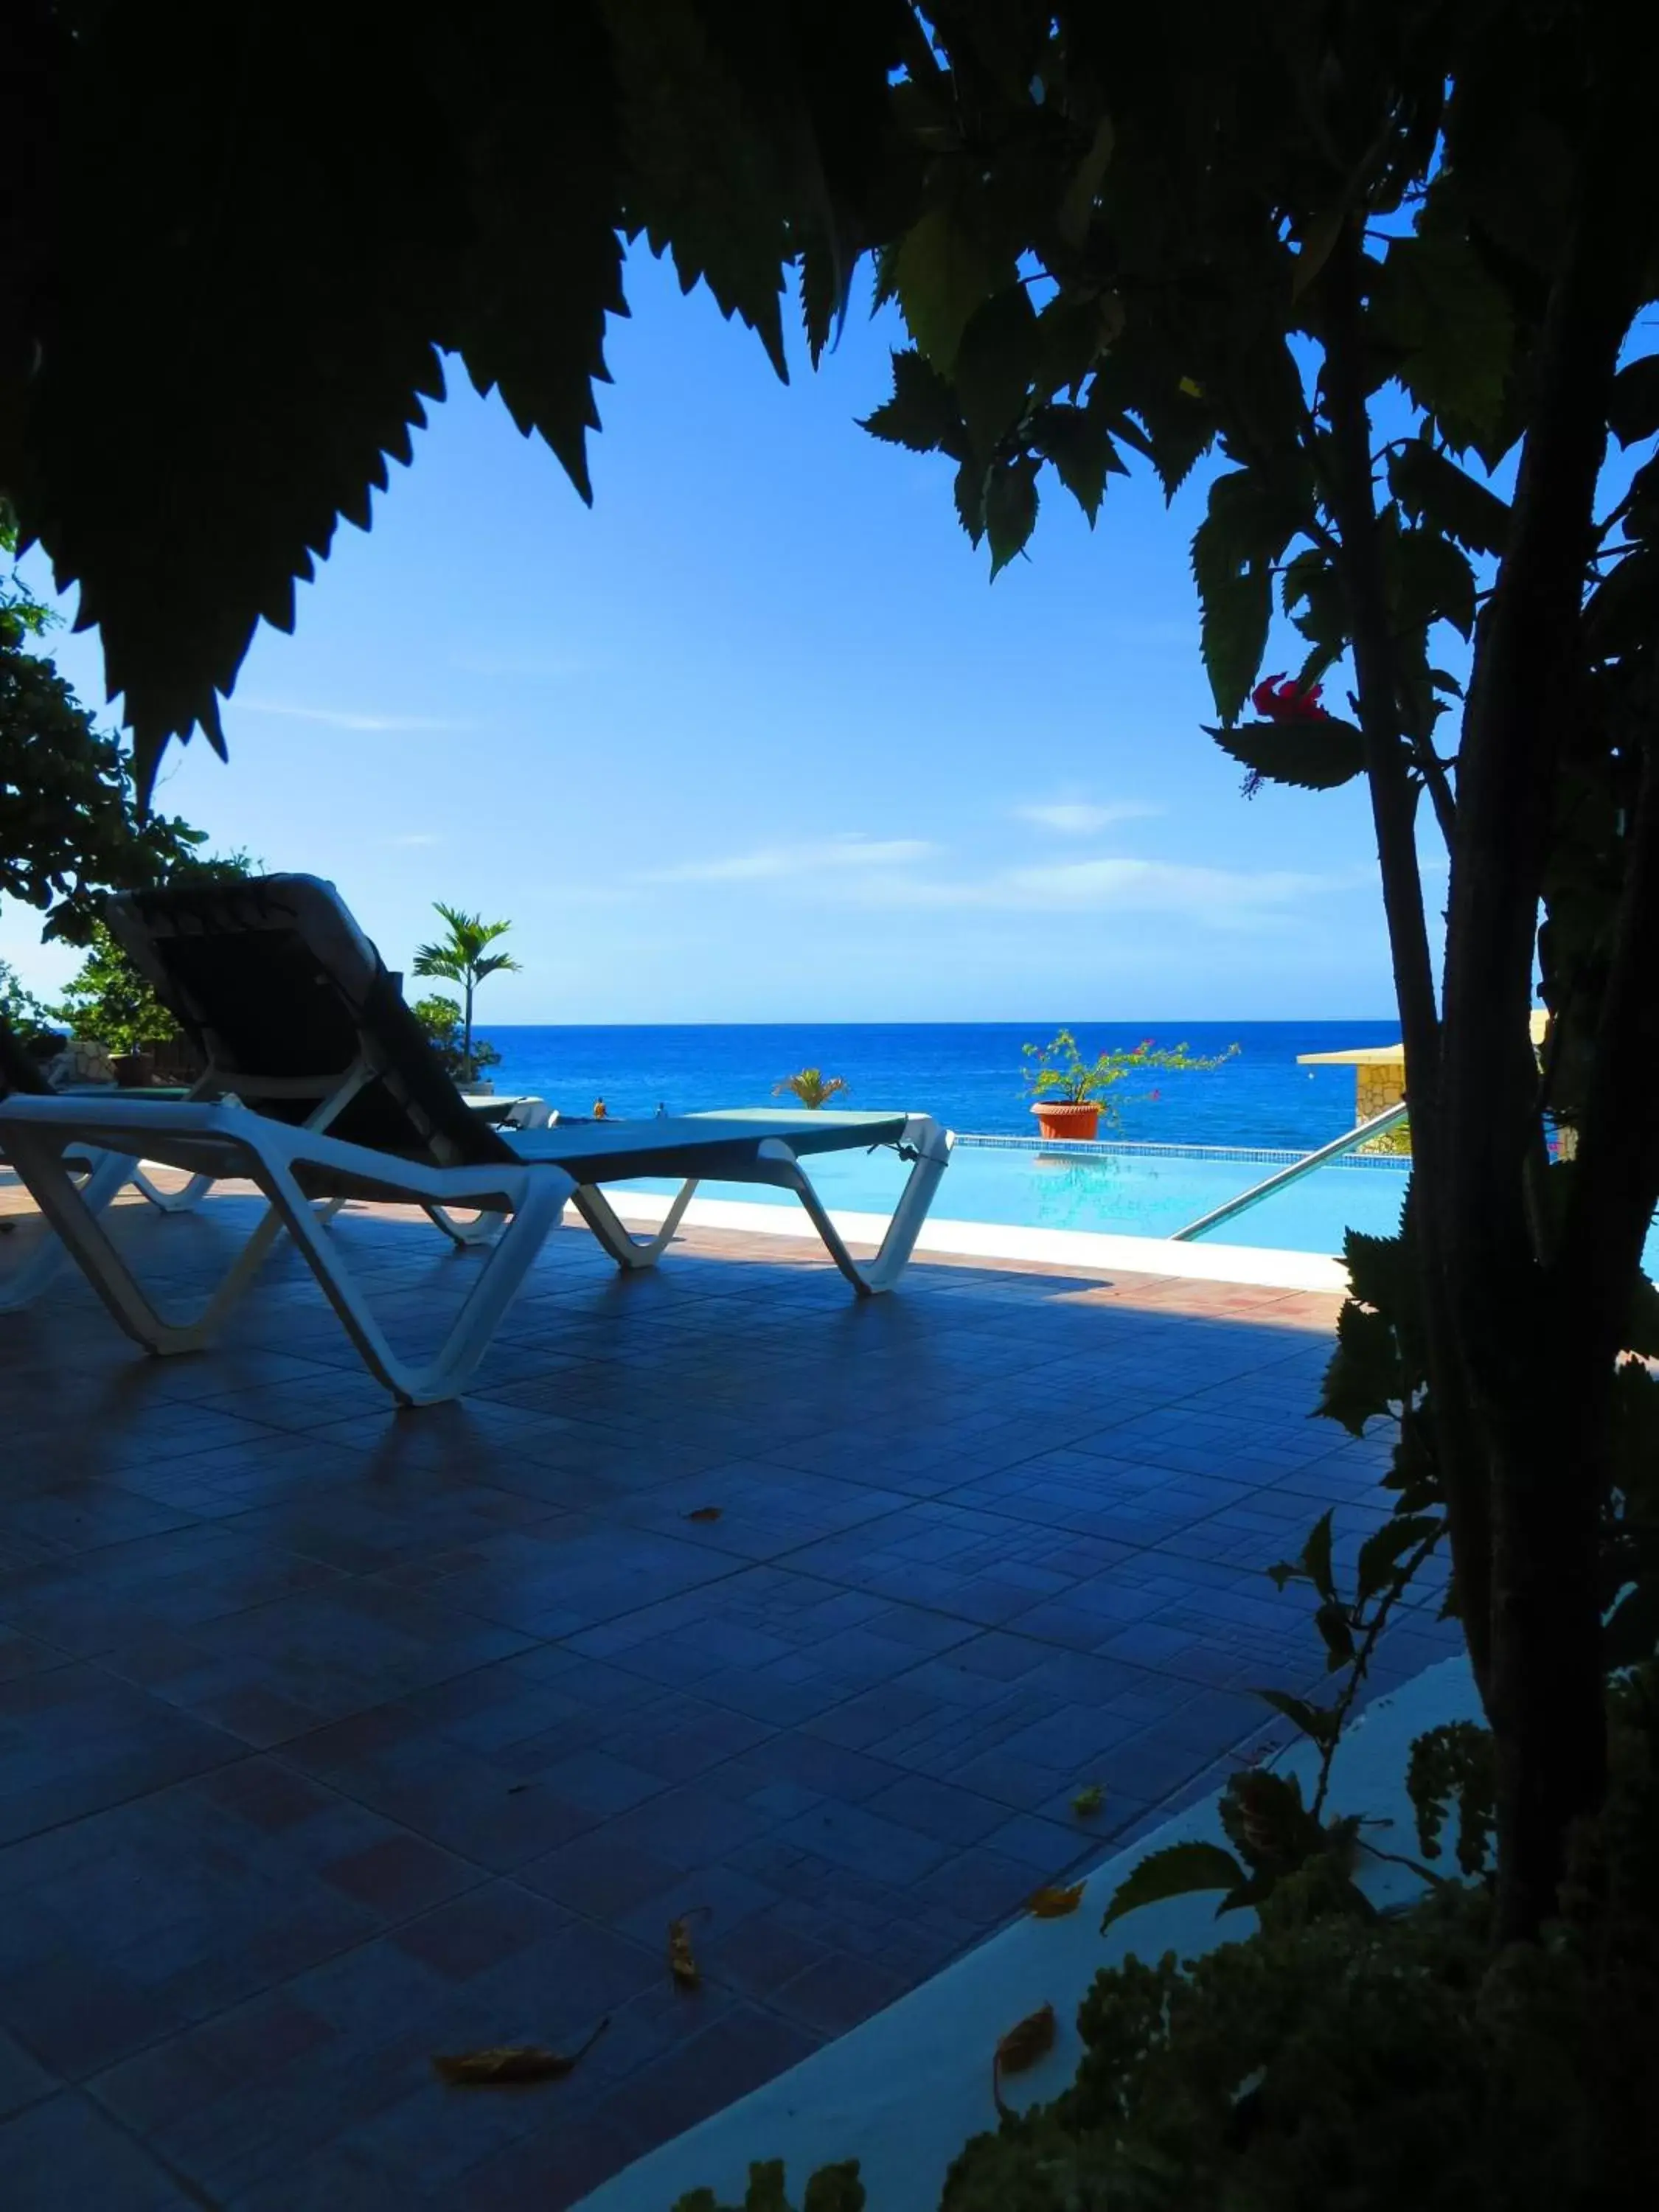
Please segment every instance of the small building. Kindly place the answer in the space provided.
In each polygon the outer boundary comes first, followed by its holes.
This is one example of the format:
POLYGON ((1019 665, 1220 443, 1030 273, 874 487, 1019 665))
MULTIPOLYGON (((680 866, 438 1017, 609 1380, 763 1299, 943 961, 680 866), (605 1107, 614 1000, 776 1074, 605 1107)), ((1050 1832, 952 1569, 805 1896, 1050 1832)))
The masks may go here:
MULTIPOLYGON (((1352 1066, 1355 1070, 1355 1123, 1369 1120, 1402 1101, 1405 1096, 1405 1050, 1402 1043, 1297 1055, 1297 1064, 1307 1066, 1352 1066)), ((1540 1008, 1530 1014, 1530 1033, 1534 1048, 1542 1048, 1549 1017, 1540 1008)))

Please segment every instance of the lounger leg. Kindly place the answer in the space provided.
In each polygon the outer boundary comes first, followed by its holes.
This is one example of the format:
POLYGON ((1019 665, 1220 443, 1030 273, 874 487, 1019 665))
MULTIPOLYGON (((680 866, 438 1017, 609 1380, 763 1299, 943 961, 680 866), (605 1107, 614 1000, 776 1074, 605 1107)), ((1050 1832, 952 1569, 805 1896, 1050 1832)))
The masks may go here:
POLYGON ((427 1205, 422 1210, 458 1247, 465 1248, 490 1243, 501 1231, 504 1217, 495 1212, 483 1212, 470 1222, 458 1219, 452 1210, 438 1205, 427 1205))
POLYGON ((149 1351, 167 1356, 200 1349, 211 1340, 257 1273, 283 1224, 269 1209, 208 1302, 197 1316, 183 1322, 161 1315, 109 1238, 102 1217, 111 1198, 130 1178, 132 1162, 122 1155, 106 1154, 83 1188, 76 1188, 62 1149, 17 1130, 9 1140, 12 1157, 56 1237, 55 1249, 70 1253, 122 1328, 149 1351))
POLYGON ((811 1182, 787 1145, 770 1139, 759 1149, 777 1171, 767 1179, 793 1190, 836 1264, 859 1296, 879 1295, 891 1289, 907 1265, 949 1159, 949 1142, 930 1125, 928 1134, 919 1143, 912 1168, 877 1255, 866 1265, 851 1255, 811 1182))
POLYGON ((630 1233, 597 1185, 576 1187, 571 1201, 609 1255, 626 1272, 653 1267, 672 1240, 698 1184, 696 1179, 684 1182, 659 1230, 649 1238, 636 1238, 630 1233))
MULTIPOLYGON (((58 1170, 78 1205, 93 1215, 102 1212, 130 1178, 135 1163, 125 1155, 74 1149, 74 1164, 88 1171, 78 1192, 70 1176, 70 1160, 59 1158, 58 1170)), ((65 1255, 64 1239, 55 1232, 52 1219, 42 1205, 44 1221, 40 1246, 0 1289, 0 1312, 21 1310, 39 1296, 56 1273, 65 1255)))
POLYGON ((135 1162, 131 1179, 146 1200, 158 1210, 166 1213, 176 1213, 193 1211, 212 1187, 215 1178, 206 1174, 193 1176, 183 1188, 176 1191, 167 1191, 155 1185, 140 1165, 135 1162))
POLYGON ((484 1261, 454 1323, 433 1360, 413 1364, 395 1353, 341 1260, 339 1246, 325 1234, 325 1224, 283 1170, 265 1163, 259 1179, 271 1202, 272 1218, 279 1213, 372 1375, 406 1405, 441 1402, 459 1394, 493 1339, 499 1322, 575 1187, 567 1174, 550 1167, 538 1169, 528 1182, 522 1200, 484 1261))

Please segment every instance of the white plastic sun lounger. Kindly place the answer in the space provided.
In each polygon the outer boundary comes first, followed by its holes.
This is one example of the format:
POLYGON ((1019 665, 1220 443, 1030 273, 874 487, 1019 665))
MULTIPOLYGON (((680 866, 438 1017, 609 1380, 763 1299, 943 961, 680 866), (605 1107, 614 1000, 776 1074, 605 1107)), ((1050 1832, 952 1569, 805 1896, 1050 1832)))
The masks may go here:
POLYGON ((909 1258, 954 1142, 930 1117, 902 1114, 742 1111, 650 1121, 496 1129, 465 1105, 374 951, 330 886, 308 877, 271 877, 239 884, 137 896, 114 902, 110 925, 200 1046, 228 1103, 155 1104, 117 1098, 15 1097, 0 1102, 0 1141, 66 1248, 122 1327, 154 1352, 199 1349, 249 1287, 276 1237, 289 1233, 371 1371, 403 1401, 416 1405, 455 1396, 477 1366, 517 1288, 568 1200, 621 1268, 652 1267, 668 1244, 700 1180, 751 1182, 793 1190, 842 1273, 860 1296, 890 1290, 909 1258), (218 1286, 195 1316, 164 1316, 137 1282, 71 1171, 76 1147, 125 1154, 141 1137, 146 1156, 196 1176, 252 1179, 269 1206, 218 1286), (354 1197, 421 1206, 460 1243, 483 1243, 477 1278, 436 1356, 417 1366, 392 1350, 321 1216, 354 1197), (879 1251, 869 1263, 851 1255, 800 1163, 822 1152, 891 1146, 911 1170, 879 1251), (655 1236, 632 1237, 604 1194, 603 1185, 647 1176, 672 1176, 683 1186, 655 1236), (477 1209, 477 1224, 453 1224, 453 1209, 477 1209))

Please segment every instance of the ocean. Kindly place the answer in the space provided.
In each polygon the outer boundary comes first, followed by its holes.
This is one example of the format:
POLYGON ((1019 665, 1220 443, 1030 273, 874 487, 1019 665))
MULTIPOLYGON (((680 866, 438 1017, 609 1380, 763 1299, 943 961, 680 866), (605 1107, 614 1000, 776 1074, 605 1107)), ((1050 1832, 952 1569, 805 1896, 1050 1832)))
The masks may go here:
MULTIPOLYGON (((846 1078, 852 1088, 837 1105, 927 1112, 962 1133, 1035 1134, 1020 1046, 1049 1039, 1060 1023, 1036 1021, 1019 1024, 478 1025, 502 1056, 492 1075, 498 1090, 540 1094, 565 1113, 586 1114, 601 1097, 613 1116, 650 1117, 660 1103, 672 1113, 770 1103, 774 1084, 807 1064, 846 1078)), ((1119 1085, 1120 1123, 1100 1133, 1141 1142, 1310 1148, 1344 1132, 1354 1121, 1354 1077, 1351 1068, 1299 1068, 1297 1054, 1396 1042, 1397 1024, 1361 1020, 1348 1022, 1073 1024, 1085 1055, 1149 1038, 1210 1056, 1237 1042, 1239 1054, 1216 1071, 1158 1075, 1119 1085)))

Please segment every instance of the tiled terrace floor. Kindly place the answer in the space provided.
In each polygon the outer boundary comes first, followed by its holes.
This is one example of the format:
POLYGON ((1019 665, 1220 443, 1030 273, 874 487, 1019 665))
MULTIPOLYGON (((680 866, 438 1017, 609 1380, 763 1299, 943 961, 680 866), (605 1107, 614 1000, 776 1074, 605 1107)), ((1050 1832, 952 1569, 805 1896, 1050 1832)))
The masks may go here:
MULTIPOLYGON (((0 1326, 0 2206, 114 2212, 423 2206, 555 2212, 617 2166, 852 2026, 994 1928, 1027 1893, 1214 1779, 1261 1729, 1249 1686, 1318 1678, 1304 1604, 1261 1575, 1330 1504, 1346 1550, 1378 1521, 1377 1452, 1306 1416, 1328 1346, 1333 1302, 1304 1295, 958 1264, 915 1266, 896 1297, 857 1305, 815 1248, 691 1235, 656 1274, 618 1282, 583 1232, 557 1233, 464 1403, 392 1413, 292 1256, 280 1255, 219 1352, 147 1363, 75 1281, 0 1326), (568 2080, 521 2092, 447 2092, 428 2072, 429 2053, 518 2040, 574 2046, 608 2014, 609 2030, 568 2080), (670 1984, 666 1923, 687 1911, 707 1980, 695 1995, 670 1984), (1104 1811, 1085 1824, 1068 1802, 1085 1783, 1104 1785, 1104 1811)), ((422 1222, 357 1213, 339 1225, 404 1328, 427 1329, 471 1270, 422 1222)), ((197 1218, 123 1211, 121 1233, 182 1291, 226 1249, 250 1202, 220 1197, 197 1218)), ((1420 1610, 1392 1634, 1385 1682, 1443 1655, 1447 1634, 1420 1610)))

